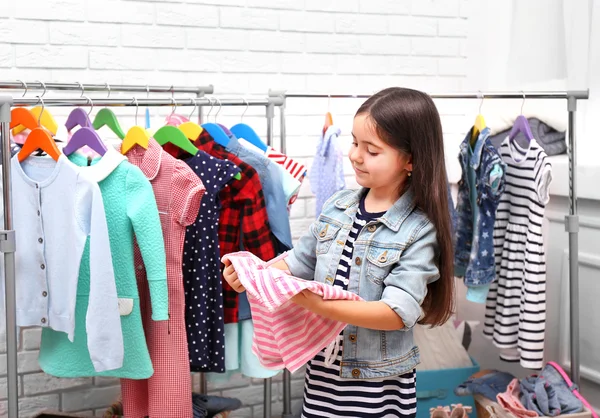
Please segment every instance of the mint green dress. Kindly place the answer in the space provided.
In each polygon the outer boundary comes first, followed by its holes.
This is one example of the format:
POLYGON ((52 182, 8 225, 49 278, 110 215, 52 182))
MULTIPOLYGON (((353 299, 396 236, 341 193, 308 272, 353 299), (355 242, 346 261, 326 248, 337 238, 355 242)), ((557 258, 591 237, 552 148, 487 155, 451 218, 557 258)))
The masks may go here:
MULTIPOLYGON (((146 269, 150 290, 153 321, 168 320, 168 296, 166 274, 166 258, 159 214, 152 186, 139 168, 127 162, 126 158, 110 147, 103 157, 92 160, 89 168, 86 156, 73 154, 68 157, 71 162, 79 166, 84 174, 98 183, 102 194, 107 221, 112 258, 118 297, 124 345, 124 360, 121 368, 100 373, 96 372, 90 358, 87 344, 94 344, 87 339, 86 322, 90 285, 89 254, 89 237, 82 257, 79 277, 75 315, 75 335, 72 343, 67 339, 67 334, 43 328, 39 360, 42 371, 57 377, 69 378, 92 376, 102 376, 135 379, 147 379, 154 373, 146 342, 143 327, 135 272, 135 268, 146 269), (134 266, 134 234, 142 254, 144 265, 134 266)), ((69 262, 69 255, 65 253, 65 262, 69 262)))

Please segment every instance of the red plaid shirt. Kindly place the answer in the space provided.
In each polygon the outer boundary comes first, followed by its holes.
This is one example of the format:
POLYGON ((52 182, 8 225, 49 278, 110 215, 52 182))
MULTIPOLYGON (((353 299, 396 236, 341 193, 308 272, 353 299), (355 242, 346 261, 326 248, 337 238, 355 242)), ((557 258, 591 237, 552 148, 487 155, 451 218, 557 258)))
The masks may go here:
MULTIPOLYGON (((222 207, 219 220, 219 240, 221 256, 235 252, 240 251, 242 242, 245 250, 266 261, 275 257, 276 251, 271 236, 263 190, 257 172, 250 166, 215 142, 207 131, 203 130, 199 137, 194 143, 197 148, 217 158, 230 161, 241 169, 241 179, 231 181, 223 188, 219 194, 222 207)), ((223 292, 225 323, 234 323, 238 321, 238 294, 223 279, 223 292)), ((178 158, 189 156, 186 151, 167 143, 164 147, 165 151, 178 158)))

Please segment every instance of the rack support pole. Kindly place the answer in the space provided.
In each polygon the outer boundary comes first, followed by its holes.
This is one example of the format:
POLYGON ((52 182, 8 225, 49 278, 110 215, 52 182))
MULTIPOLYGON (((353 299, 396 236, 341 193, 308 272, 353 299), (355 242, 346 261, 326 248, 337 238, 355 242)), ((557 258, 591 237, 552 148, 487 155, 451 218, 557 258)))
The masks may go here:
MULTIPOLYGON (((272 418, 272 378, 268 378, 264 380, 264 397, 263 401, 264 405, 264 418, 272 418)), ((266 106, 267 132, 267 145, 272 146, 273 142, 273 127, 274 109, 274 105, 269 99, 269 102, 266 106)))
POLYGON ((11 177, 10 167, 11 163, 11 157, 9 135, 11 117, 10 112, 13 98, 4 96, 0 100, 0 127, 2 155, 2 174, 4 221, 4 230, 0 231, 0 250, 4 255, 4 261, 6 324, 7 368, 8 414, 8 418, 18 418, 18 396, 17 351, 16 301, 15 282, 15 232, 12 228, 11 177))
POLYGON ((569 155, 569 214, 565 218, 565 228, 569 235, 569 264, 570 328, 570 349, 571 379, 576 385, 580 386, 580 363, 579 340, 579 260, 578 245, 579 219, 577 205, 577 164, 576 141, 576 123, 577 95, 569 93, 567 101, 568 107, 568 141, 569 145, 568 149, 569 155))

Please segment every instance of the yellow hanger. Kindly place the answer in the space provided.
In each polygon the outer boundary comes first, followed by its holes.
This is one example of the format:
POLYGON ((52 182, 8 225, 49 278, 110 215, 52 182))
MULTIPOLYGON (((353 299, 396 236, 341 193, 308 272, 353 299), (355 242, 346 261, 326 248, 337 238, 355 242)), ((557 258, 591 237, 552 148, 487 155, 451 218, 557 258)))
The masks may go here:
MULTIPOLYGON (((52 135, 56 135, 58 130, 58 124, 54 118, 47 109, 41 106, 37 106, 29 110, 39 121, 39 124, 47 129, 52 135)), ((16 135, 22 132, 26 129, 23 125, 19 125, 12 130, 12 134, 16 135)))
POLYGON ((121 153, 124 155, 132 148, 136 145, 143 147, 144 149, 148 149, 150 136, 148 132, 142 126, 137 126, 137 122, 138 112, 139 106, 136 98, 133 98, 136 105, 136 125, 129 129, 123 140, 121 147, 121 153))
POLYGON ((482 97, 479 108, 479 113, 476 117, 476 119, 473 126, 471 138, 470 142, 472 147, 475 144, 479 135, 486 127, 486 123, 484 118, 481 113, 481 109, 483 102, 484 98, 483 94, 482 97))
POLYGON ((178 127, 185 135, 190 141, 195 141, 199 137, 203 130, 203 129, 200 125, 196 123, 191 121, 193 115, 197 107, 197 102, 195 98, 191 98, 195 105, 193 109, 188 118, 190 121, 182 123, 178 127))

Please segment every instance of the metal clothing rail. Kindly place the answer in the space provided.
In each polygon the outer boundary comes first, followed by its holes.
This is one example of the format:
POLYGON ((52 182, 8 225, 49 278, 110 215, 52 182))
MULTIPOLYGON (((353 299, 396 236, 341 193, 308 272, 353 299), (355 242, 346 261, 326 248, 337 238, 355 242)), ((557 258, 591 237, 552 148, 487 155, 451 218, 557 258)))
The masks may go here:
POLYGON ((33 90, 74 91, 79 90, 83 92, 98 91, 110 92, 169 93, 191 93, 199 95, 206 94, 213 94, 214 90, 214 85, 192 87, 172 86, 142 85, 111 85, 108 83, 103 84, 69 83, 57 83, 53 82, 45 83, 41 81, 25 82, 18 80, 16 81, 0 81, 0 89, 9 90, 33 90))
MULTIPOLYGON (((569 214, 565 216, 565 229, 569 236, 569 264, 570 328, 570 344, 571 378, 576 385, 580 386, 579 312, 579 265, 578 242, 579 220, 577 208, 577 166, 576 143, 576 113, 578 100, 587 100, 589 96, 589 90, 580 90, 576 91, 526 91, 504 92, 500 91, 448 93, 431 93, 430 96, 435 99, 560 99, 567 100, 568 122, 569 193, 569 214)), ((269 97, 293 98, 365 99, 371 96, 365 94, 329 93, 288 93, 284 91, 269 91, 269 97)), ((287 369, 284 374, 284 417, 291 417, 291 400, 289 395, 291 390, 290 375, 287 369)), ((285 130, 284 103, 282 107, 281 128, 281 144, 282 152, 285 152, 286 135, 285 130)))
MULTIPOLYGON (((5 276, 7 366, 8 418, 18 418, 17 338, 15 280, 15 261, 14 254, 16 250, 15 233, 13 229, 12 215, 10 158, 11 159, 9 135, 10 131, 11 107, 16 106, 33 106, 41 103, 40 98, 27 98, 23 97, 15 99, 10 96, 0 96, 0 149, 2 149, 2 175, 4 218, 4 230, 0 230, 0 252, 4 253, 5 266, 4 270, 5 276)), ((267 145, 273 145, 273 122, 275 106, 283 106, 285 99, 281 97, 269 97, 265 99, 210 99, 201 97, 197 98, 166 98, 158 99, 142 98, 133 100, 128 98, 112 99, 108 98, 95 100, 83 97, 73 98, 44 98, 42 103, 46 106, 78 106, 95 105, 103 107, 158 106, 198 106, 200 110, 202 106, 262 106, 266 107, 267 129, 267 145)), ((264 416, 271 418, 272 379, 265 379, 264 386, 264 416)), ((69 90, 80 90, 79 84, 70 85, 69 90)), ((131 91, 146 92, 146 87, 140 89, 131 91)), ((202 384, 204 393, 206 383, 203 378, 202 384)), ((50 90, 50 83, 45 87, 50 90)), ((105 86, 101 90, 108 91, 105 86)), ((134 88, 140 87, 132 86, 127 86, 134 88)))

